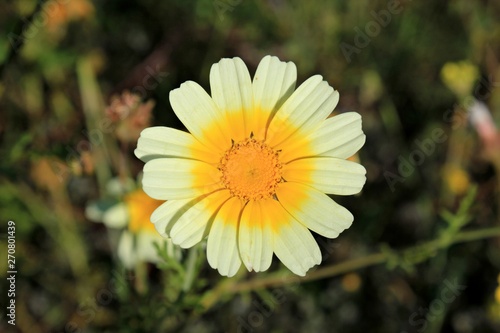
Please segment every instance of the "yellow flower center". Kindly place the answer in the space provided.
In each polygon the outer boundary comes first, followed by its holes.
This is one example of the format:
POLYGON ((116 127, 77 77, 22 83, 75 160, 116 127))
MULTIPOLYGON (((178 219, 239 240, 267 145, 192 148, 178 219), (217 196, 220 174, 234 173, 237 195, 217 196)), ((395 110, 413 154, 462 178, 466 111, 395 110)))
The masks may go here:
POLYGON ((220 161, 218 168, 221 172, 221 181, 224 187, 230 190, 232 195, 245 200, 256 200, 271 197, 275 194, 276 187, 282 178, 282 166, 279 159, 279 151, 275 151, 263 142, 250 138, 244 140, 234 144, 225 152, 220 161))

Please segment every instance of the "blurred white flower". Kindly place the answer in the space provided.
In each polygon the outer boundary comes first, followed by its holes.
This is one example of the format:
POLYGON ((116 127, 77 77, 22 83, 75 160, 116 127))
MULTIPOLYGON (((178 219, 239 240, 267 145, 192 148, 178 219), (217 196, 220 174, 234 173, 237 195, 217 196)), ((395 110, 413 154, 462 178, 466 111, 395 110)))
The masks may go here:
MULTIPOLYGON (((156 231, 154 224, 150 222, 150 217, 153 211, 164 202, 150 198, 142 189, 137 189, 124 195, 122 201, 106 209, 102 209, 98 203, 94 203, 87 206, 85 214, 92 221, 104 223, 108 228, 117 229, 123 229, 118 244, 117 253, 118 257, 126 268, 132 268, 139 262, 144 262, 159 263, 161 259, 154 244, 157 243, 161 248, 166 245, 169 254, 178 257, 180 253, 178 249, 174 249, 173 245, 170 240, 163 237, 156 231)), ((116 188, 116 186, 110 184, 110 187, 116 188)))

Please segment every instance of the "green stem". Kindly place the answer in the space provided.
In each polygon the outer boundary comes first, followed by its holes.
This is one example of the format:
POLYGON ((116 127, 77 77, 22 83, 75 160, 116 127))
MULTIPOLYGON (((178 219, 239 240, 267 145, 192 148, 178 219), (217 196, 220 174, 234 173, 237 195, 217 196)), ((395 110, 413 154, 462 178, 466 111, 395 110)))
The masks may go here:
POLYGON ((486 228, 472 231, 462 232, 456 235, 455 240, 451 243, 454 244, 463 243, 472 241, 500 236, 500 227, 494 227, 490 228, 486 228))
POLYGON ((182 287, 182 291, 187 292, 191 288, 195 275, 197 256, 198 258, 198 248, 195 246, 189 250, 189 252, 187 260, 187 268, 185 277, 184 282, 182 287))
POLYGON ((90 150, 92 154, 95 168, 95 172, 99 188, 101 194, 106 193, 106 187, 112 176, 112 171, 110 165, 115 166, 115 170, 121 169, 117 167, 120 163, 118 149, 116 143, 112 143, 107 132, 109 130, 103 125, 105 105, 101 91, 91 62, 88 57, 83 56, 78 60, 76 69, 82 104, 82 109, 85 116, 86 128, 86 135, 90 137, 94 135, 99 139, 90 140, 91 148, 90 150))
POLYGON ((8 50, 4 60, 0 65, 0 77, 2 77, 5 70, 8 65, 14 61, 16 57, 20 52, 25 42, 28 38, 24 35, 24 31, 28 31, 33 23, 35 16, 39 15, 46 0, 42 0, 37 2, 36 6, 32 13, 28 16, 24 18, 19 18, 14 27, 13 31, 7 34, 11 46, 8 50), (28 26, 26 22, 31 22, 28 26))
POLYGON ((134 268, 135 277, 135 281, 134 285, 135 289, 139 294, 144 295, 147 293, 148 289, 148 285, 147 281, 148 279, 147 264, 144 262, 137 262, 137 263, 134 268))
MULTIPOLYGON (((242 282, 227 280, 227 283, 222 283, 211 292, 207 293, 201 301, 203 308, 208 309, 213 305, 224 295, 232 293, 246 292, 263 288, 275 287, 305 282, 317 280, 329 277, 337 276, 348 272, 386 263, 391 257, 391 252, 382 252, 380 253, 370 254, 366 256, 349 260, 341 263, 322 267, 312 271, 304 277, 299 277, 289 273, 276 273, 268 275, 262 278, 257 278, 242 282)), ((429 250, 429 254, 433 250, 438 250, 446 248, 454 244, 462 243, 500 236, 500 227, 495 227, 458 233, 451 241, 444 242, 440 239, 434 240, 402 250, 393 252, 400 255, 425 248, 429 250)))

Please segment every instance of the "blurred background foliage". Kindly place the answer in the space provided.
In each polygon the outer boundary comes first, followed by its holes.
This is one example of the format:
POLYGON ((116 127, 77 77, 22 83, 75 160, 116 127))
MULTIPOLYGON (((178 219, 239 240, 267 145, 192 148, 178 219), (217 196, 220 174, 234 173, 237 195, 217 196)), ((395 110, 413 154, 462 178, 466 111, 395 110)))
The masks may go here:
MULTIPOLYGON (((495 0, 399 1, 198 0, 186 1, 19 0, 0 3, 0 76, 0 181, 1 253, 7 253, 6 221, 16 221, 16 328, 9 325, 2 309, 1 331, 48 332, 500 332, 499 143, 496 127, 500 121, 500 2, 495 0), (268 53, 297 64, 299 83, 319 72, 341 95, 336 113, 353 110, 362 113, 367 142, 356 157, 367 169, 367 185, 358 197, 334 198, 353 212, 356 222, 335 241, 316 236, 325 256, 321 267, 311 271, 311 280, 294 278, 275 260, 269 273, 258 274, 242 272, 231 280, 221 277, 207 265, 202 246, 175 256, 166 243, 157 245, 160 264, 140 263, 127 270, 116 254, 120 231, 90 221, 87 213, 91 203, 108 206, 127 201, 123 194, 109 190, 110 181, 136 182, 143 164, 132 155, 139 130, 154 124, 184 129, 169 105, 168 92, 187 80, 197 81, 208 90, 209 67, 223 57, 241 56, 252 74, 261 58, 268 53), (450 285, 461 286, 450 302, 442 294, 450 285)), ((5 309, 8 300, 5 294, 7 259, 0 260, 1 308, 5 309)))

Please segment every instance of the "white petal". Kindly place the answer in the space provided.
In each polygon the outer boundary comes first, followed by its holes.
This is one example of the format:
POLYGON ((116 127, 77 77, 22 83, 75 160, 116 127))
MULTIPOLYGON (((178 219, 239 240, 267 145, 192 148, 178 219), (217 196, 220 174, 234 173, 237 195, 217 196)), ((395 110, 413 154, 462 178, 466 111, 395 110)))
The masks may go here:
POLYGON ((241 261, 239 256, 238 249, 237 238, 238 232, 237 228, 242 207, 240 199, 233 197, 222 206, 214 220, 209 233, 207 245, 207 258, 211 267, 218 270, 221 275, 230 277, 235 275, 241 265, 241 261))
POLYGON ((214 102, 203 88, 193 81, 187 81, 178 88, 170 92, 170 102, 174 111, 177 116, 193 136, 216 151, 223 149, 231 145, 231 138, 224 133, 221 126, 225 121, 225 114, 221 113, 214 102))
POLYGON ((339 99, 339 95, 326 81, 322 81, 322 76, 316 75, 307 80, 292 94, 278 111, 271 121, 268 131, 267 136, 273 146, 277 146, 294 134, 301 134, 310 132, 319 126, 333 110, 337 104, 339 99))
POLYGON ((136 188, 136 181, 133 179, 128 177, 123 179, 121 178, 116 177, 111 179, 106 183, 106 190, 109 195, 114 196, 121 196, 132 191, 136 188))
POLYGON ((152 214, 150 218, 152 223, 154 223, 156 229, 160 235, 164 237, 168 237, 170 231, 177 219, 177 217, 181 212, 190 207, 189 203, 193 201, 192 199, 185 199, 181 200, 175 200, 167 201, 158 207, 152 214))
POLYGON ((125 267, 129 269, 133 268, 137 261, 137 257, 134 248, 134 238, 131 233, 127 231, 123 231, 120 238, 118 245, 118 257, 125 267))
POLYGON ((326 237, 332 238, 336 238, 341 232, 350 227, 353 221, 353 215, 346 209, 335 202, 323 193, 308 186, 297 183, 289 182, 284 182, 278 187, 276 194, 279 201, 288 212, 296 219, 310 229, 326 237))
POLYGON ((354 155, 364 144, 366 138, 362 130, 362 126, 361 116, 355 112, 348 112, 327 119, 316 129, 307 135, 301 140, 295 142, 287 141, 287 146, 280 155, 283 162, 288 162, 300 158, 315 156, 335 157, 345 159, 354 155))
POLYGON ((257 131, 264 130, 275 113, 283 104, 288 97, 292 94, 295 88, 297 74, 296 65, 292 62, 282 62, 276 57, 267 56, 262 59, 257 68, 252 84, 255 109, 252 118, 254 118, 252 131, 257 136, 266 135, 257 131))
POLYGON ((286 181, 302 183, 313 187, 325 193, 341 195, 352 195, 360 192, 366 180, 365 176, 366 172, 365 168, 361 165, 357 163, 341 159, 328 157, 313 157, 295 160, 287 164, 283 169, 283 177, 286 181))
POLYGON ((174 215, 172 220, 174 224, 169 234, 174 244, 176 244, 184 248, 189 248, 200 242, 208 233, 208 229, 220 206, 230 197, 229 190, 222 190, 199 198, 187 204, 183 207, 174 215))
POLYGON ((144 191, 152 198, 160 200, 165 200, 193 198, 203 194, 208 193, 220 187, 219 184, 220 180, 219 171, 214 167, 206 163, 195 160, 176 158, 161 158, 154 159, 146 163, 144 167, 144 175, 142 182, 144 191))
POLYGON ((271 264, 273 254, 271 225, 267 223, 264 214, 263 209, 260 202, 251 200, 247 204, 244 209, 241 218, 239 228, 239 247, 241 259, 248 270, 258 272, 267 270, 271 264))
POLYGON ((113 206, 104 212, 102 219, 103 223, 107 226, 113 228, 120 228, 125 227, 128 223, 129 216, 127 207, 125 203, 120 203, 113 206))
POLYGON ((162 248, 165 241, 160 235, 154 232, 148 231, 140 232, 136 235, 136 251, 138 260, 140 261, 156 263, 162 260, 158 253, 155 243, 156 243, 162 248))
POLYGON ((355 112, 348 112, 326 119, 320 127, 310 135, 311 142, 310 144, 316 155, 335 157, 345 159, 352 156, 364 145, 366 138, 362 130, 362 126, 361 116, 355 112))
POLYGON ((321 252, 318 245, 308 229, 303 225, 290 216, 276 200, 274 204, 280 207, 273 209, 275 214, 280 210, 282 211, 277 228, 274 232, 273 239, 273 248, 276 255, 283 263, 284 265, 297 275, 304 276, 309 269, 321 262, 321 252))
POLYGON ((87 205, 85 209, 85 217, 89 220, 93 222, 102 222, 102 219, 105 211, 100 207, 98 202, 94 202, 87 204, 87 205))
POLYGON ((211 67, 210 74, 210 79, 211 95, 215 103, 221 111, 226 114, 226 118, 229 122, 229 131, 232 139, 239 141, 250 134, 250 130, 247 123, 247 118, 252 117, 251 112, 253 108, 252 87, 251 79, 247 68, 244 62, 239 58, 236 57, 231 59, 222 59, 211 67))
POLYGON ((134 152, 137 157, 145 162, 155 158, 168 157, 178 157, 194 159, 198 159, 199 156, 205 156, 210 153, 207 151, 197 150, 194 148, 198 142, 192 135, 186 132, 167 127, 151 127, 143 130, 138 141, 137 149, 134 152))

